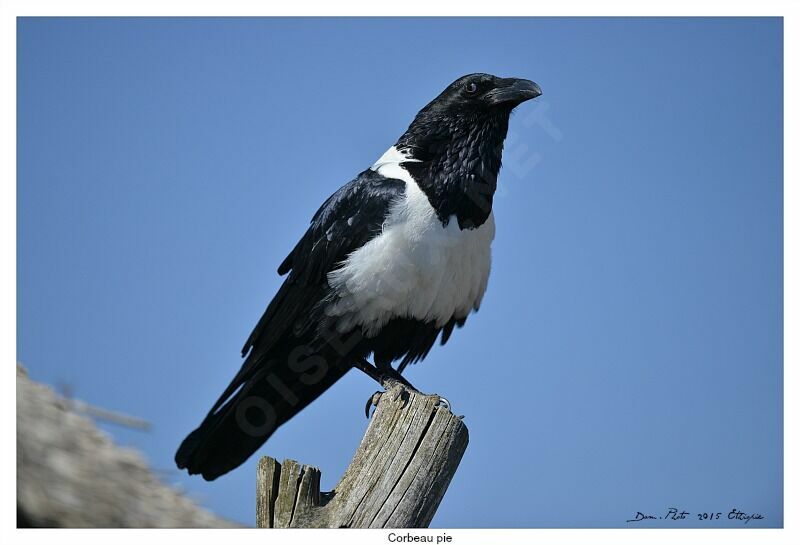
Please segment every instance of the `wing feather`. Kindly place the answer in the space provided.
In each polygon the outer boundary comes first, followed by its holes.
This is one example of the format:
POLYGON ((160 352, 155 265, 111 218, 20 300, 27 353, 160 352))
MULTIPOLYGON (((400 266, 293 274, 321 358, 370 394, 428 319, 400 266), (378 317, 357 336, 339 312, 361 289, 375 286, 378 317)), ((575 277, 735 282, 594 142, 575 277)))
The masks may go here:
POLYGON ((351 253, 379 234, 392 202, 403 194, 406 185, 403 181, 385 177, 368 169, 329 197, 312 218, 309 228, 278 268, 279 275, 289 274, 268 306, 242 348, 242 355, 247 357, 240 370, 209 413, 213 413, 262 366, 268 364, 270 354, 297 332, 303 332, 315 327, 321 318, 318 304, 330 293, 327 275, 351 253))

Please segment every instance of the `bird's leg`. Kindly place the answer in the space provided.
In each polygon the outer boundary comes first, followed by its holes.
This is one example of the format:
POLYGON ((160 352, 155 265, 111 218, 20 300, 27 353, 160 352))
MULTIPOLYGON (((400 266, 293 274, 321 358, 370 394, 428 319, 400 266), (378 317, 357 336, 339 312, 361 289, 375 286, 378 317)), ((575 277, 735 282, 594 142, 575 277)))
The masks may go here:
MULTIPOLYGON (((386 380, 399 382, 405 385, 409 389, 419 393, 422 393, 417 389, 406 379, 402 376, 401 371, 395 369, 389 364, 382 365, 378 364, 377 367, 378 371, 382 373, 386 380)), ((438 405, 450 410, 451 406, 448 400, 442 396, 438 396, 439 400, 438 405)), ((381 382, 385 389, 388 389, 385 384, 381 382)))
POLYGON ((360 358, 355 361, 354 366, 355 367, 363 372, 368 376, 377 382, 381 383, 381 376, 379 370, 374 366, 370 362, 363 358, 360 358))
POLYGON ((389 365, 383 365, 375 366, 365 359, 361 358, 355 361, 354 366, 366 374, 386 389, 390 389, 394 382, 398 382, 415 392, 419 392, 414 386, 397 371, 389 365))
MULTIPOLYGON (((353 365, 381 385, 385 390, 389 390, 395 383, 399 382, 412 390, 417 391, 411 384, 398 373, 389 366, 382 366, 378 367, 373 365, 364 358, 360 358, 353 365), (386 367, 390 367, 391 371, 387 371, 386 367)), ((365 415, 369 418, 370 407, 377 405, 383 392, 377 390, 367 401, 365 408, 365 415)))
POLYGON ((396 370, 389 364, 377 364, 376 367, 381 376, 381 380, 378 380, 385 389, 391 386, 392 381, 399 382, 412 391, 419 392, 408 380, 404 378, 400 372, 396 370))
MULTIPOLYGON (((386 363, 374 365, 362 358, 354 365, 379 383, 387 391, 391 389, 396 383, 400 383, 413 392, 421 393, 418 389, 411 384, 398 370, 394 369, 391 365, 386 363)), ((368 400, 365 407, 365 414, 369 419, 369 411, 371 406, 376 406, 384 392, 376 391, 368 400)), ((448 400, 438 395, 439 399, 438 404, 450 411, 451 406, 448 400)), ((400 391, 398 395, 403 396, 407 396, 407 392, 400 391)))
MULTIPOLYGON (((354 363, 354 367, 355 367, 380 384, 386 389, 388 389, 386 378, 381 372, 381 371, 364 358, 359 358, 354 363)), ((365 408, 365 415, 369 418, 370 407, 377 406, 379 400, 382 394, 380 391, 377 391, 368 398, 365 408)))

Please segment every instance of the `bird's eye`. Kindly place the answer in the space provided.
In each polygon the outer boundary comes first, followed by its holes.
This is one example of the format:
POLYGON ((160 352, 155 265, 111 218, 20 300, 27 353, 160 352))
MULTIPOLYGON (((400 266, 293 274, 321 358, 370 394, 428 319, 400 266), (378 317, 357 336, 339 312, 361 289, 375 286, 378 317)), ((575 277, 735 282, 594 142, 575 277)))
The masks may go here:
POLYGON ((476 93, 478 89, 478 85, 476 83, 472 82, 465 86, 465 91, 468 95, 472 95, 476 93))

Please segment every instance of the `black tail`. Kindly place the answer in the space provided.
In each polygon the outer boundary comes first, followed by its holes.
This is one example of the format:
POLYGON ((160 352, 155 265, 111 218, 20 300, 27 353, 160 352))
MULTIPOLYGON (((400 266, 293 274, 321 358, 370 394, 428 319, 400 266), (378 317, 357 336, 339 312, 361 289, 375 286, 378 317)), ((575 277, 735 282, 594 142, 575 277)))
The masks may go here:
POLYGON ((175 460, 179 468, 188 470, 189 474, 201 474, 205 480, 213 480, 244 463, 272 434, 275 430, 318 397, 351 368, 341 357, 327 358, 317 353, 299 362, 290 363, 289 357, 269 362, 245 362, 243 369, 257 370, 244 380, 240 380, 241 371, 230 385, 235 387, 238 381, 242 386, 231 396, 224 394, 199 427, 186 437, 176 453, 175 460))

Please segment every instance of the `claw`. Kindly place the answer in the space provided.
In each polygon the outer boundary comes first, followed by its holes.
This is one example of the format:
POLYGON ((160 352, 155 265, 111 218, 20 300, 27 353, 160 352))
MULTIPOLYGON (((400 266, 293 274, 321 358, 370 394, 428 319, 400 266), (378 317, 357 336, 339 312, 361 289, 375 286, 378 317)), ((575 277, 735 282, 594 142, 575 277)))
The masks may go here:
POLYGON ((365 414, 367 419, 371 418, 370 417, 370 408, 373 406, 377 407, 379 401, 383 393, 384 392, 376 391, 373 395, 368 398, 365 408, 365 414))
POLYGON ((410 400, 410 394, 408 390, 403 388, 399 390, 399 391, 395 399, 395 401, 399 400, 402 401, 402 407, 403 409, 409 404, 410 400))
POLYGON ((439 400, 437 402, 436 406, 445 408, 447 410, 451 410, 451 405, 449 401, 445 398, 441 396, 439 396, 439 400))

